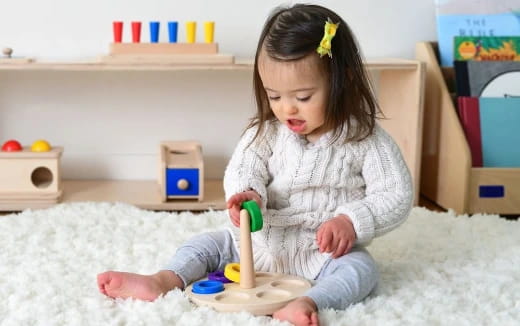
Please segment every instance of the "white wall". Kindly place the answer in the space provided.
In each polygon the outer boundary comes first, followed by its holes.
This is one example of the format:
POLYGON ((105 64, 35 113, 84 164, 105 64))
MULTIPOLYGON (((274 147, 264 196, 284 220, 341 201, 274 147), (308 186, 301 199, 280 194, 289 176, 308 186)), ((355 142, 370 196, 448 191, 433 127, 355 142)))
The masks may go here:
MULTIPOLYGON (((156 177, 157 155, 159 140, 196 139, 203 143, 207 175, 211 177, 219 177, 247 120, 254 110, 251 89, 251 73, 242 71, 142 72, 38 72, 0 71, 0 143, 13 137, 26 145, 39 138, 48 139, 52 144, 65 146, 63 164, 65 177, 84 178, 147 179, 156 177)), ((251 58, 264 20, 272 8, 285 2, 268 0, 264 1, 197 0, 185 1, 92 0, 88 1, 70 0, 18 0, 9 2, 5 0, 0 13, 0 47, 13 47, 14 55, 34 57, 42 61, 63 61, 92 59, 105 53, 112 38, 111 22, 122 19, 125 23, 125 41, 130 39, 129 22, 137 19, 146 24, 151 20, 162 21, 161 42, 167 39, 165 24, 168 20, 179 20, 179 42, 184 40, 183 22, 212 20, 216 22, 215 37, 222 53, 230 53, 239 58, 251 58)), ((366 57, 392 57, 413 58, 415 42, 436 39, 434 0, 359 0, 311 1, 325 5, 336 11, 345 19, 357 36, 366 57)), ((143 41, 148 39, 148 28, 143 26, 143 41)), ((199 25, 198 38, 202 37, 202 29, 199 25)))

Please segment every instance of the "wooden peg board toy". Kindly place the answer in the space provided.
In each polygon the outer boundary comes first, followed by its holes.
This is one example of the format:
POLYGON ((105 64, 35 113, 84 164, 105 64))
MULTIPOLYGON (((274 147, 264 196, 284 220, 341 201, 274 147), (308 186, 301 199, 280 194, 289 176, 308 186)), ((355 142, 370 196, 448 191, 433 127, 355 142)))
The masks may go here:
POLYGON ((168 31, 168 38, 169 42, 159 42, 160 22, 149 22, 150 42, 141 42, 141 22, 131 22, 132 42, 123 42, 123 30, 124 22, 117 21, 113 23, 114 42, 110 44, 110 48, 109 55, 101 58, 102 62, 120 64, 194 64, 231 64, 235 61, 232 55, 219 54, 218 49, 218 43, 214 43, 214 22, 204 22, 204 42, 196 42, 196 22, 186 22, 186 43, 181 43, 177 42, 178 22, 173 21, 167 23, 168 31))
POLYGON ((160 167, 158 183, 159 183, 161 198, 164 203, 169 199, 194 199, 203 200, 204 188, 204 170, 201 144, 195 141, 166 141, 161 143, 160 148, 160 167))
POLYGON ((11 140, 4 143, 0 152, 0 204, 5 203, 20 203, 24 202, 29 203, 57 203, 62 195, 60 168, 60 159, 63 151, 63 147, 55 147, 51 148, 47 142, 41 140, 34 142, 31 147, 22 147, 16 140, 11 140))
POLYGON ((186 293, 193 302, 199 305, 208 306, 222 312, 229 312, 246 311, 256 315, 271 315, 291 301, 303 295, 311 286, 309 281, 300 277, 277 273, 255 272, 252 251, 251 233, 262 229, 262 218, 260 210, 255 201, 244 202, 240 215, 240 264, 229 264, 226 268, 226 273, 230 270, 239 275, 226 274, 234 283, 221 283, 209 280, 203 280, 190 285, 186 289, 186 293))

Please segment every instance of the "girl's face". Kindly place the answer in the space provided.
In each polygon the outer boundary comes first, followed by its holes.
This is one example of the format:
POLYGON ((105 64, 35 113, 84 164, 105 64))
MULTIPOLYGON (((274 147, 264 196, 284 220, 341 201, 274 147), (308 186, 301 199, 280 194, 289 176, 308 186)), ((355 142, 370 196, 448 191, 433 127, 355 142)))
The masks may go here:
POLYGON ((315 142, 323 134, 328 131, 324 129, 324 120, 329 90, 329 82, 325 72, 320 69, 319 56, 315 53, 296 61, 278 61, 271 58, 263 52, 259 56, 258 67, 260 76, 269 101, 270 106, 276 118, 294 132, 301 135, 305 135, 308 141, 315 142))

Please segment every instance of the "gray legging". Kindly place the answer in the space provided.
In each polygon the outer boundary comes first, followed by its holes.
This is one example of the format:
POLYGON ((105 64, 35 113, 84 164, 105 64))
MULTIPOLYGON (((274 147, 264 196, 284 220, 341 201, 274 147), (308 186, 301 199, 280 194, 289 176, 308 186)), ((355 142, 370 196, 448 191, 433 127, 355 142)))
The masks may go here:
MULTIPOLYGON (((344 309, 351 304, 363 300, 375 287, 380 277, 375 262, 364 247, 356 246, 349 253, 336 259, 327 260, 315 280, 315 285, 304 294, 312 299, 319 309, 329 308, 336 309, 344 309)), ((189 240, 179 248, 171 260, 163 269, 172 271, 178 275, 183 281, 187 285, 204 277, 210 272, 224 269, 227 264, 239 261, 239 254, 236 249, 230 232, 226 230, 200 234, 189 240)))

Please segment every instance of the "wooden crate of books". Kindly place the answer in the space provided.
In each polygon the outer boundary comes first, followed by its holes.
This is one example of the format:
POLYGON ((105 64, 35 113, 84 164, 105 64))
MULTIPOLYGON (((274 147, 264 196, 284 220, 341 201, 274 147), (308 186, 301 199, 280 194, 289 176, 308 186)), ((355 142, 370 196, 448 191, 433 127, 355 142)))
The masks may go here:
MULTIPOLYGON (((417 44, 416 49, 417 59, 426 63, 426 73, 422 156, 421 165, 421 193, 441 206, 448 209, 452 209, 459 213, 494 213, 506 215, 520 215, 520 168, 480 168, 472 167, 472 159, 470 149, 460 122, 449 85, 453 85, 453 68, 439 67, 437 44, 433 43, 422 42, 417 44)), ((511 150, 518 150, 518 144, 511 144, 511 150)))

